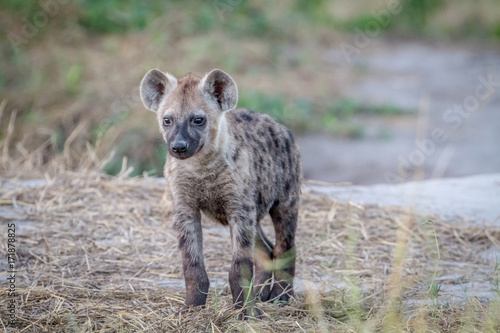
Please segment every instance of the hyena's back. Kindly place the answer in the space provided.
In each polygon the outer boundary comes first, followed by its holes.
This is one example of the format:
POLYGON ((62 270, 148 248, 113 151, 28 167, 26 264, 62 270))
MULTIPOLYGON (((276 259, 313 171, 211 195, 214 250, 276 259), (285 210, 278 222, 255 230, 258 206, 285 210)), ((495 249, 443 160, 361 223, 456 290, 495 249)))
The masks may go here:
MULTIPOLYGON (((257 220, 262 219, 274 205, 295 207, 298 202, 300 187, 301 175, 300 154, 292 134, 286 127, 273 120, 270 116, 245 109, 236 109, 226 114, 232 136, 239 144, 239 149, 243 149, 250 153, 251 157, 249 168, 252 174, 250 178, 254 180, 255 184, 247 184, 251 187, 255 186, 254 201, 257 207, 257 220)), ((231 157, 238 162, 239 150, 231 157)))

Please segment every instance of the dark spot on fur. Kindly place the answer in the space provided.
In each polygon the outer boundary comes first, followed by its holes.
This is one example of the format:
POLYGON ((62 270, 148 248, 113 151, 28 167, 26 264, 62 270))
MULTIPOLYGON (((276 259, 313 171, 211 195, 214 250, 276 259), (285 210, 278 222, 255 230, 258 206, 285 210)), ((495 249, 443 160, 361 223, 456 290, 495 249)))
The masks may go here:
POLYGON ((259 158, 259 162, 260 166, 263 166, 263 159, 261 155, 259 158))
POLYGON ((234 153, 232 157, 233 161, 236 162, 239 156, 240 152, 241 151, 237 148, 234 153))
POLYGON ((259 151, 257 147, 255 146, 253 146, 253 150, 256 157, 257 156, 259 155, 259 151))
POLYGON ((264 201, 263 203, 263 198, 261 193, 259 191, 257 198, 257 202, 259 206, 263 205, 264 201))
POLYGON ((273 129, 270 125, 268 128, 269 133, 271 138, 274 138, 275 134, 273 129))
POLYGON ((242 113, 241 115, 241 119, 249 122, 253 120, 253 118, 247 113, 242 113))
POLYGON ((239 222, 244 224, 248 223, 248 215, 242 212, 240 212, 237 217, 239 221, 239 222))
POLYGON ((269 151, 271 151, 272 145, 271 141, 269 140, 267 140, 267 146, 269 151))
POLYGON ((276 138, 274 140, 274 145, 277 150, 279 147, 279 140, 280 139, 276 138))
POLYGON ((285 190, 288 191, 290 190, 290 182, 288 181, 286 181, 285 186, 285 190))
POLYGON ((292 199, 291 203, 290 201, 290 206, 293 207, 295 206, 297 201, 295 197, 294 199, 292 199))
POLYGON ((288 138, 286 138, 285 141, 285 149, 288 155, 289 153, 290 155, 290 142, 288 138))
POLYGON ((245 247, 246 248, 251 247, 252 244, 249 238, 245 235, 243 235, 239 234, 238 236, 237 234, 237 240, 241 247, 245 247))
POLYGON ((282 168, 285 169, 285 161, 283 160, 282 159, 281 164, 282 168))

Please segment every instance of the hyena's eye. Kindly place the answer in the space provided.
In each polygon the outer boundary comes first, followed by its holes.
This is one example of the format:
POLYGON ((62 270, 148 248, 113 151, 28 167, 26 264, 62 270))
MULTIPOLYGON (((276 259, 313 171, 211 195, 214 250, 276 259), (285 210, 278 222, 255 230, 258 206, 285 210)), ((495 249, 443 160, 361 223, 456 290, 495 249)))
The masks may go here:
POLYGON ((193 123, 197 125, 203 125, 205 122, 205 118, 201 117, 197 117, 193 119, 193 123))
POLYGON ((168 117, 164 117, 163 120, 163 125, 166 126, 170 125, 172 122, 170 118, 168 117))

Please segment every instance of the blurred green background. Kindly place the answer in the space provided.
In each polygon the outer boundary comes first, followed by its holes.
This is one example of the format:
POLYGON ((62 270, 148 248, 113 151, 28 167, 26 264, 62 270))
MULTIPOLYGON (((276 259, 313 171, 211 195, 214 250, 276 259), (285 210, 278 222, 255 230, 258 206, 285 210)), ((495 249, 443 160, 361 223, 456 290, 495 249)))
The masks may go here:
MULTIPOLYGON (((65 154, 69 168, 76 168, 82 155, 90 146, 103 159, 116 152, 103 169, 114 175, 121 170, 123 156, 128 156, 128 165, 134 168, 132 175, 160 175, 165 156, 165 148, 158 131, 154 114, 144 109, 138 94, 138 86, 143 75, 151 68, 159 68, 178 77, 190 71, 201 75, 214 68, 220 68, 230 73, 238 83, 240 96, 238 105, 267 113, 291 128, 295 134, 322 133, 335 137, 356 138, 364 137, 364 128, 352 120, 358 115, 373 117, 396 117, 409 112, 391 104, 374 104, 346 97, 340 93, 342 84, 365 70, 362 65, 346 71, 341 64, 332 65, 327 55, 332 49, 338 51, 342 42, 350 41, 379 14, 390 7, 391 1, 350 0, 289 0, 276 2, 235 0, 193 1, 153 1, 143 2, 126 0, 32 1, 3 0, 0 4, 0 97, 4 104, 4 111, 0 119, 0 140, 7 139, 10 116, 15 109, 17 115, 9 142, 9 154, 14 157, 37 153, 36 162, 41 166, 55 156, 65 154)), ((460 39, 482 40, 495 45, 500 39, 500 8, 498 0, 402 0, 397 2, 399 12, 374 28, 375 37, 397 41, 411 39, 453 42, 460 39)))

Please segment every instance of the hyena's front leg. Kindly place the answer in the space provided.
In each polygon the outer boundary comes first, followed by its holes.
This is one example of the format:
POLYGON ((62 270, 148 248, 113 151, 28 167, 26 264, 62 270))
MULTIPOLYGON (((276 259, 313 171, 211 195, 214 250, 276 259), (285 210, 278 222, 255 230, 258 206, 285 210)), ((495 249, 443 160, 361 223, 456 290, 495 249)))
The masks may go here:
POLYGON ((230 226, 231 230, 233 253, 232 263, 229 273, 229 282, 233 298, 233 302, 236 309, 240 309, 244 307, 241 317, 244 318, 251 316, 260 317, 261 313, 255 306, 255 301, 252 287, 253 279, 253 253, 255 234, 255 221, 248 217, 248 211, 243 214, 235 214, 235 218, 231 219, 230 226))
POLYGON ((174 211, 174 228, 177 232, 178 236, 178 244, 182 254, 182 260, 186 289, 185 307, 188 309, 192 306, 196 307, 205 304, 210 283, 204 266, 202 246, 202 242, 201 215, 199 211, 183 207, 174 211))

